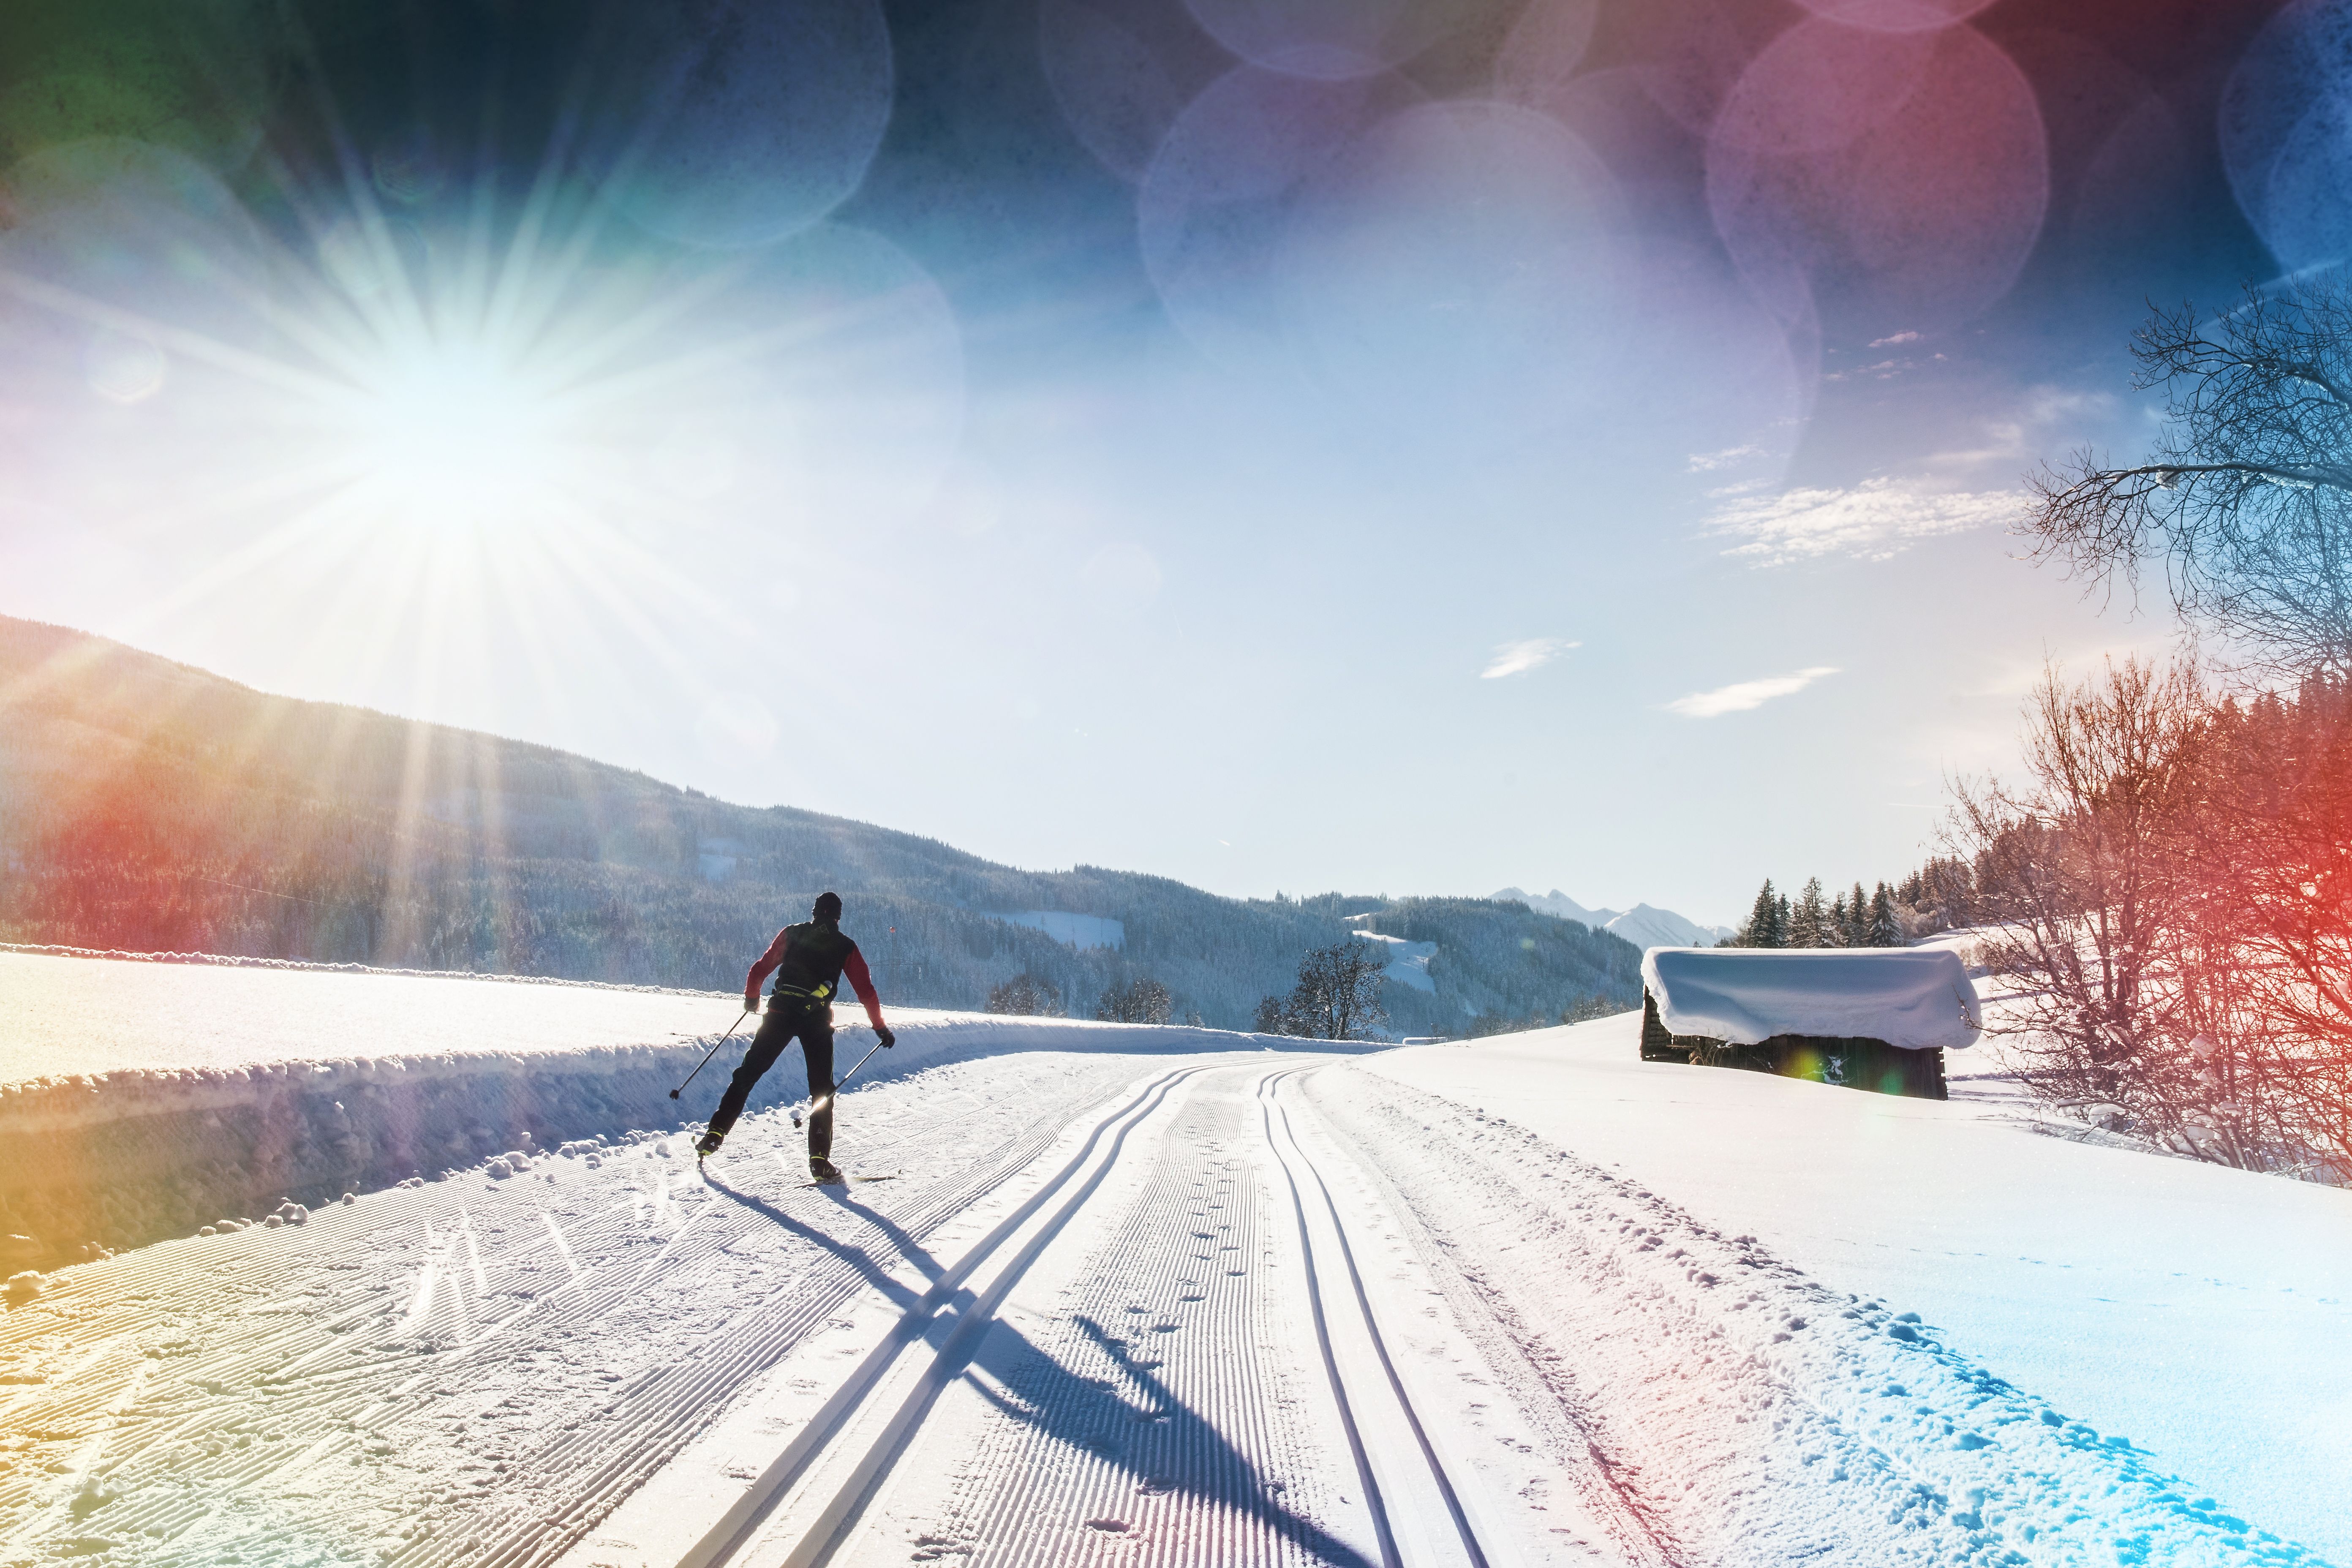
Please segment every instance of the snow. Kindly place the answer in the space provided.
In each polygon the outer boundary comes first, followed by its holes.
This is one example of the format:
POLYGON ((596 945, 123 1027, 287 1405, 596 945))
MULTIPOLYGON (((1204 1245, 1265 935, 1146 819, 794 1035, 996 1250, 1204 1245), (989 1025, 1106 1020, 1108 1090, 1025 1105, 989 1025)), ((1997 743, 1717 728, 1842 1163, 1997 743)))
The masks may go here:
MULTIPOLYGON (((2004 1085, 1956 1076, 1948 1104, 1876 1095, 1761 1075, 1638 1060, 1638 1014, 1477 1044, 1385 1052, 1355 1068, 1465 1106, 1501 1147, 1504 1181, 1523 1189, 1540 1173, 1573 1163, 1605 1198, 1660 1237, 1651 1257, 1691 1247, 1696 1227, 1754 1242, 1741 1251, 1837 1295, 1832 1316, 1865 1302, 1878 1331, 1841 1364, 1773 1374, 1801 1392, 1853 1384, 1855 1401, 1822 1406, 1906 1464, 1923 1444, 1954 1486, 2011 1493, 2038 1475, 2120 1538, 2143 1539, 2139 1562, 2251 1562, 2189 1517, 2199 1499, 2338 1562, 2352 1562, 2352 1193, 2142 1152, 2036 1136, 2004 1085), (2127 1460, 2156 1477, 2142 1510, 2098 1502, 2127 1460), (2074 1433, 2077 1447, 2036 1455, 2010 1415, 2030 1405, 2025 1437, 2074 1433), (1963 1465, 1949 1446, 1971 1431, 1991 1434, 1983 1467, 1963 1465), (1863 1384, 1909 1391, 1879 1397, 1863 1384)), ((1763 1459, 1724 1457, 1761 1486, 1799 1447, 1777 1445, 1763 1459)), ((1760 1382, 1718 1363, 1721 1400, 1755 1396, 1760 1382)), ((2085 1546, 2072 1557, 2045 1544, 2030 1561, 2116 1561, 2085 1546)), ((1662 1422, 1633 1369, 1618 1369, 1631 1397, 1662 1422)), ((1653 1353, 1635 1342, 1614 1352, 1645 1364, 1653 1353)), ((1791 1353, 1757 1333, 1755 1354, 1791 1353)), ((1461 1196, 1465 1219, 1481 1209, 1475 1188, 1461 1196)), ((1598 1366, 1590 1345, 1572 1352, 1590 1372, 1598 1366)))
MULTIPOLYGON (((124 1136, 148 1186, 268 1177, 269 1148, 340 1147, 302 1118, 336 1100, 364 1135, 492 1133, 433 1170, 342 1198, 283 1186, 160 1242, 10 1280, 0 1331, 0 1526, 15 1563, 531 1564, 1234 1562, 1421 1563, 2294 1565, 2352 1562, 2352 1194, 2036 1133, 1993 1049, 1970 1053, 1946 1104, 1638 1058, 1639 1015, 1470 1044, 1366 1052, 1186 1028, 919 1014, 841 1102, 835 1157, 872 1184, 814 1189, 782 1106, 801 1090, 794 1052, 707 1169, 673 1130, 717 1098, 710 1072, 677 1104, 666 1092, 737 1005, 721 999, 408 977, 51 960, 0 959, 0 995, 37 973, 49 1005, 101 1024, 107 1072, 0 1093, 0 1190, 93 1178, 95 1141, 124 1136), (598 1033, 582 1048, 498 1049, 494 994, 598 1033), (225 1029, 200 1070, 173 1067, 178 1033, 211 1011, 258 1032, 242 1057, 225 1029), (346 1028, 381 1055, 338 1059, 346 1028)), ((73 1020, 32 1010, 41 1062, 63 1060, 73 1020)))
POLYGON ((1423 992, 1434 994, 1435 986, 1427 968, 1435 953, 1437 945, 1433 942, 1414 942, 1377 932, 1359 930, 1351 933, 1359 939, 1381 943, 1386 949, 1386 963, 1382 973, 1384 978, 1423 992))
MULTIPOLYGON (((270 964, 163 963, 0 951, 0 1234, 30 1237, 0 1262, 58 1263, 255 1213, 289 1195, 310 1203, 462 1165, 518 1148, 651 1127, 673 1128, 709 1111, 757 1019, 742 1017, 739 996, 270 964), (667 1098, 731 1026, 735 1037, 679 1101, 667 1098)), ((1171 1050, 1230 1047, 1236 1036, 1213 1031, 1120 1025, 889 1009, 899 1043, 864 1068, 870 1082, 952 1060, 1049 1042, 1059 1049, 1171 1050)), ((753 1109, 774 1107, 803 1092, 800 1052, 792 1049, 753 1095, 753 1109)), ((875 1043, 860 1013, 837 1019, 835 1072, 845 1073, 875 1043)))
POLYGON ((1115 919, 1053 910, 1036 910, 1001 914, 995 918, 1043 931, 1054 940, 1082 951, 1092 949, 1124 950, 1125 942, 1123 922, 1115 919))
POLYGON ((1640 948, 1657 946, 1711 946, 1723 937, 1731 934, 1729 928, 1702 926, 1675 912, 1642 903, 1608 920, 1602 928, 1640 948))
POLYGON ((257 1063, 415 1055, 526 1054, 675 1042, 720 1031, 740 1010, 740 995, 320 967, 99 960, 20 951, 0 951, 0 1085, 134 1070, 229 1070, 257 1063))
POLYGON ((1652 948, 1643 956, 1642 975, 1666 1027, 1676 1035, 1705 1037, 1750 1045, 1781 1035, 1875 1038, 1904 1048, 1963 1048, 1975 1044, 1984 1027, 1979 996, 1958 954, 1949 949, 1789 950, 1652 948))

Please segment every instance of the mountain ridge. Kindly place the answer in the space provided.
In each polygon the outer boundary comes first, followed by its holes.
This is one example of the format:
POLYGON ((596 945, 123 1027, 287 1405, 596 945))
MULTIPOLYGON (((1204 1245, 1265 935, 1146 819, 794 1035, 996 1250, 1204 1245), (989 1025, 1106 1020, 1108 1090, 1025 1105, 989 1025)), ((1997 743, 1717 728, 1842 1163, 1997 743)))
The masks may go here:
POLYGON ((1259 996, 1288 990, 1300 954, 1367 929, 1437 943, 1429 991, 1391 984, 1384 995, 1398 1033, 1456 1033, 1479 1017, 1552 1016, 1596 998, 1629 1005, 1638 999, 1638 950, 1620 939, 1514 904, 1345 896, 1231 900, 1165 878, 1089 866, 1037 873, 993 863, 931 837, 788 806, 744 807, 551 748, 350 707, 275 696, 90 634, 0 616, 0 941, 154 951, 186 951, 729 989, 774 931, 827 886, 840 891, 888 1000, 976 1008, 991 985, 1024 971, 1044 976, 1080 1013, 1102 989, 1148 973, 1170 987, 1180 1016, 1246 1028, 1259 996), (1053 932, 1114 930, 1118 942, 1076 946, 1053 932))

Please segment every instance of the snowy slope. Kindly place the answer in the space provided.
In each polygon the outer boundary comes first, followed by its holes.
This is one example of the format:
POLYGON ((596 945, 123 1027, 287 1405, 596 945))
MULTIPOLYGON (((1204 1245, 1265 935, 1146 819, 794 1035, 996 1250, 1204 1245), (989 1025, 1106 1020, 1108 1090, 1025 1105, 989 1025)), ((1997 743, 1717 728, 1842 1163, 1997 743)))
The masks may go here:
POLYGON ((1041 931, 1056 942, 1081 951, 1093 949, 1123 950, 1125 946, 1124 923, 1118 920, 1056 910, 1034 910, 1002 914, 997 917, 1010 923, 1041 931))
MULTIPOLYGON (((1465 1047, 1386 1052, 1358 1069, 1469 1106, 1507 1142, 1540 1141, 1506 1168, 1519 1173, 1554 1148, 1726 1235, 1752 1237, 1759 1249, 1832 1289, 1886 1303, 1882 1316, 1910 1312, 1954 1365, 2013 1386, 2159 1473, 2181 1478, 2187 1502, 2201 1498, 2343 1563, 2352 1561, 2352 1193, 2197 1163, 2033 1135, 1996 1083, 1977 1093, 1959 1077, 1950 1104, 1886 1097, 1740 1072, 1639 1062, 1637 1015, 1465 1047)), ((1914 1419, 1910 1404, 1896 1399, 1856 1415, 1865 1431, 1914 1419)), ((2175 1540, 2145 1560, 2168 1562, 2186 1550, 2175 1540)), ((1943 1406, 1919 1421, 1966 1426, 1943 1406)), ((2236 1561, 2187 1552, 2183 1561, 2236 1561)))
POLYGON ((1407 942, 1402 938, 1360 930, 1353 933, 1356 938, 1381 944, 1385 950, 1386 963, 1382 973, 1386 979, 1424 993, 1433 994, 1436 986, 1429 972, 1429 963, 1437 951, 1437 943, 1407 942))

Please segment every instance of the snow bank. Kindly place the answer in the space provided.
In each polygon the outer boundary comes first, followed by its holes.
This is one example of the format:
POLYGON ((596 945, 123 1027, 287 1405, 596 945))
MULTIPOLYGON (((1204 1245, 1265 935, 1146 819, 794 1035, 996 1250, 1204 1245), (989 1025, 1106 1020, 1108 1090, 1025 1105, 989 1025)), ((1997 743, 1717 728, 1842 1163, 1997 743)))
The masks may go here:
MULTIPOLYGON (((748 1019, 677 1101, 667 1098, 741 1011, 739 997, 588 985, 535 986, 467 978, 266 966, 191 966, 0 952, 0 1265, 45 1267, 270 1210, 287 1198, 310 1204, 562 1142, 698 1123, 714 1106, 756 1021, 748 1019)), ((975 1056, 1030 1049, 1138 1053, 1244 1048, 1256 1039, 1209 1029, 890 1010, 899 1045, 875 1057, 859 1079, 870 1082, 975 1056)), ((797 1048, 763 1079, 751 1109, 785 1104, 806 1091, 797 1048)), ((845 1072, 875 1041, 849 1012, 836 1039, 836 1072, 845 1072)))
POLYGON ((1948 949, 1832 950, 1732 950, 1659 947, 1644 953, 1642 974, 1665 1026, 1675 1035, 1708 1037, 1736 1044, 1756 1044, 1781 1035, 1875 1038, 1906 1049, 1960 1048, 1975 1044, 1984 1027, 1978 994, 1958 955, 1948 949))

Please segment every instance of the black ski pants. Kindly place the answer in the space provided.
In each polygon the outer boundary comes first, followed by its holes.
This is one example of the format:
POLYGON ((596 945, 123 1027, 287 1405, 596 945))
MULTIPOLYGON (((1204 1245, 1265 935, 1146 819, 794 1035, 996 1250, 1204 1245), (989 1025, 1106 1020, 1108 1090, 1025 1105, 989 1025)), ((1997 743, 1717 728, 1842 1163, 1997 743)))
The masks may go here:
POLYGON ((829 1005, 771 997, 764 1018, 709 1123, 709 1131, 725 1134, 739 1118, 754 1087, 796 1036, 803 1047, 812 1102, 807 1121, 808 1146, 811 1160, 829 1159, 833 1128, 833 1099, 835 1089, 833 1075, 834 1037, 829 1005))

